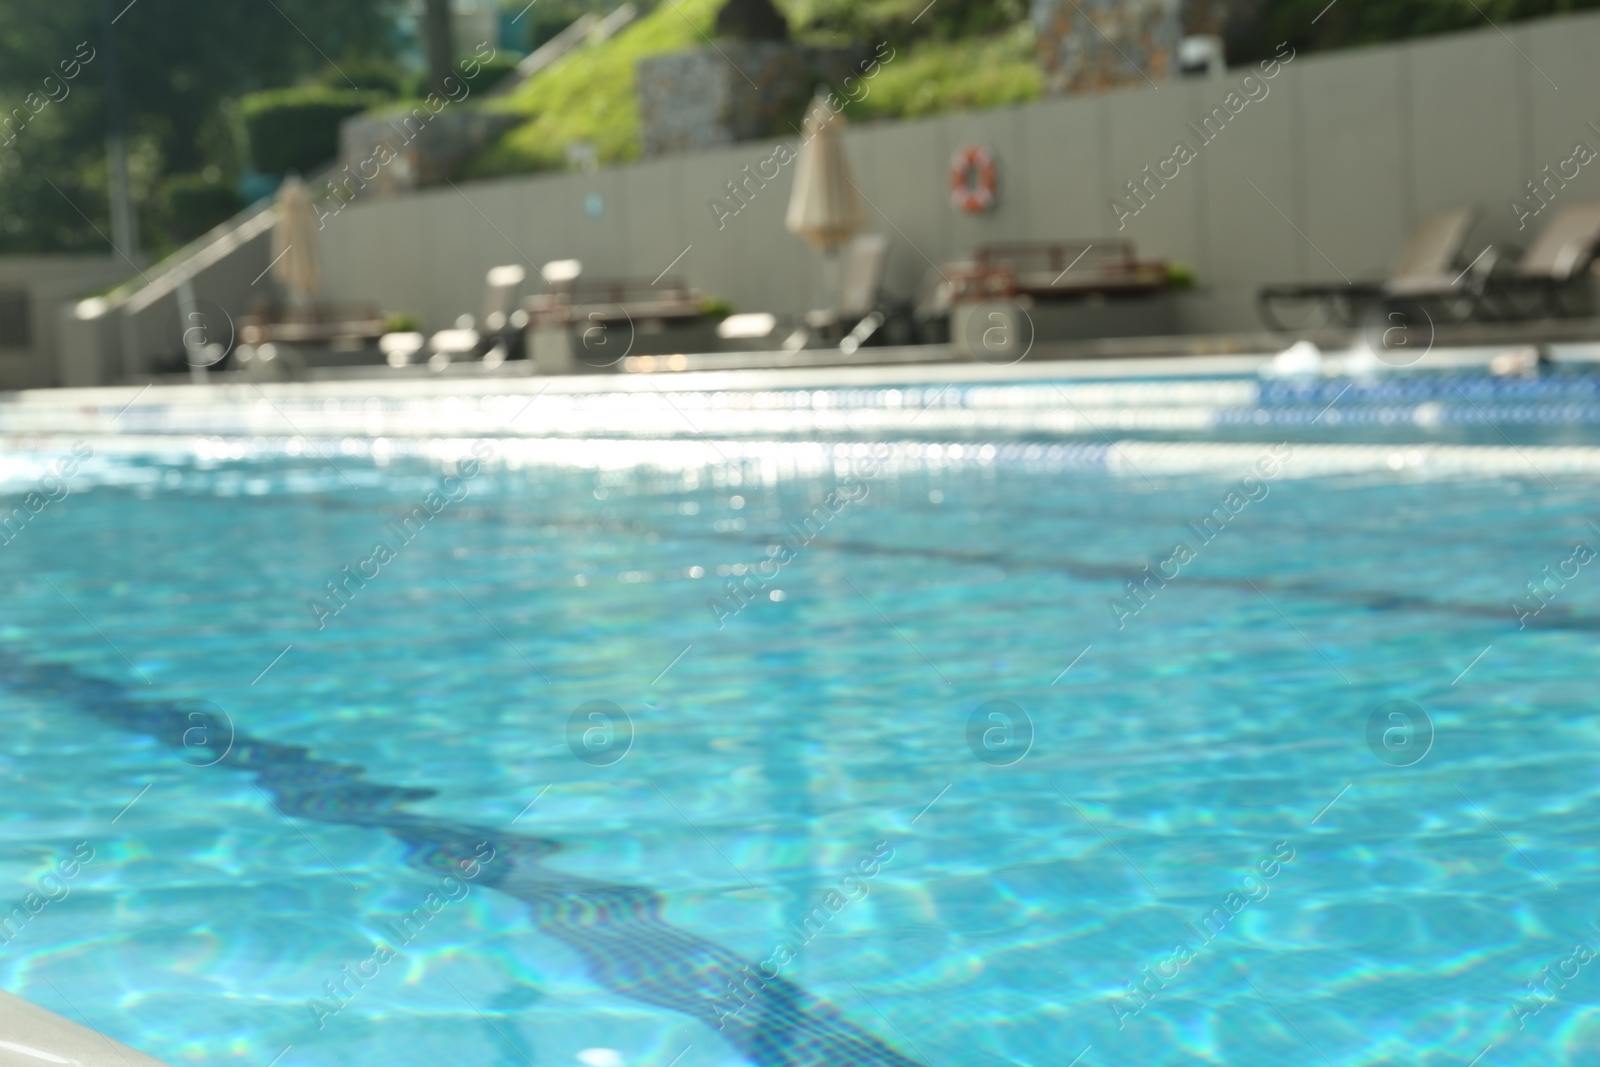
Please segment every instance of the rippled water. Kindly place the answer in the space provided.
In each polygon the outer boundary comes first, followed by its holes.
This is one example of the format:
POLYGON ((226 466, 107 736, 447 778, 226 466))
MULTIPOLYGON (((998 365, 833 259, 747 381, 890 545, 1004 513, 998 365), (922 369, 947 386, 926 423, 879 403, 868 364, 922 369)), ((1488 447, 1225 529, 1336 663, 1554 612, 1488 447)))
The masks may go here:
MULTIPOLYGON (((1259 442, 1213 452, 1105 438, 973 438, 957 449, 717 439, 480 445, 489 460, 469 479, 466 440, 384 450, 328 442, 98 451, 0 550, 0 683, 8 742, 0 748, 0 903, 23 911, 0 955, 3 986, 175 1064, 583 1064, 589 1067, 838 1062, 967 1065, 1381 1064, 1592 1064, 1600 1050, 1596 971, 1573 946, 1600 949, 1593 683, 1600 563, 1575 563, 1575 545, 1600 546, 1593 456, 1450 429, 1451 463, 1317 450, 1366 442, 1357 415, 1275 455, 1276 414, 1259 442), (498 849, 476 880, 449 875, 478 835, 498 849), (727 993, 733 957, 776 979, 727 993), (213 759, 223 723, 257 755, 213 759), (822 1032, 856 1036, 849 1055, 819 1051, 822 1032), (402 946, 395 925, 421 907, 427 922, 402 946), (714 1025, 742 1004, 743 1041, 714 1025), (198 735, 150 723, 193 712, 198 735), (1550 570, 1545 607, 1525 590, 1550 570)), ((4 476, 15 508, 54 452, 14 453, 4 476)), ((1293 399, 1314 415, 1334 394, 1293 399)))

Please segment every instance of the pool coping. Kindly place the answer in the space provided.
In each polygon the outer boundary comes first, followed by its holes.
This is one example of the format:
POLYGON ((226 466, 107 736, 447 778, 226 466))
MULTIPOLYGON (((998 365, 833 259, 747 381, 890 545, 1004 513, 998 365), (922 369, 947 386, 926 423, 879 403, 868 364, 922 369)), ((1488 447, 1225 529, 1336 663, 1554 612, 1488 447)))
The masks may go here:
MULTIPOLYGON (((647 392, 753 391, 1061 381, 1093 381, 1180 378, 1256 378, 1276 354, 1025 360, 1004 366, 976 362, 882 363, 779 368, 707 370, 652 373, 605 373, 545 376, 533 374, 531 365, 520 361, 486 372, 477 364, 462 364, 441 375, 347 377, 261 383, 230 372, 204 384, 175 379, 126 385, 22 390, 0 395, 0 404, 40 405, 123 405, 138 399, 171 404, 203 404, 210 400, 236 401, 242 396, 294 399, 370 397, 411 398, 415 397, 647 392)), ((1416 367, 1435 370, 1483 368, 1505 345, 1431 350, 1416 367)), ((1555 354, 1557 362, 1600 363, 1600 346, 1583 345, 1555 354)))
POLYGON ((0 1064, 31 1064, 60 1062, 87 1067, 168 1067, 165 1063, 120 1043, 95 1030, 71 1021, 13 994, 0 991, 0 1064))

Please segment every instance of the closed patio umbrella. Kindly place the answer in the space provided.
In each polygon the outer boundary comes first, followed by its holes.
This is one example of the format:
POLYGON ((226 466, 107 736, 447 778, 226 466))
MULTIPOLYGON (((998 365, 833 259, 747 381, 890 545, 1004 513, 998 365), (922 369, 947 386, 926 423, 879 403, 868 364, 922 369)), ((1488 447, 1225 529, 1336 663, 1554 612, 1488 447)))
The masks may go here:
POLYGON ((786 216, 786 229, 827 253, 835 253, 868 222, 866 204, 854 183, 840 134, 845 122, 842 115, 834 114, 819 98, 805 121, 806 141, 801 145, 795 165, 795 180, 786 216))
POLYGON ((839 303, 839 252, 868 221, 865 200, 855 186, 840 134, 846 120, 832 111, 819 95, 804 123, 806 139, 801 145, 795 165, 795 181, 787 211, 786 228, 823 252, 824 264, 823 286, 818 309, 834 309, 839 303))
POLYGON ((309 190, 298 176, 290 176, 280 186, 276 201, 277 221, 272 241, 273 273, 289 292, 291 304, 298 306, 308 305, 320 282, 320 269, 317 248, 317 227, 309 190))

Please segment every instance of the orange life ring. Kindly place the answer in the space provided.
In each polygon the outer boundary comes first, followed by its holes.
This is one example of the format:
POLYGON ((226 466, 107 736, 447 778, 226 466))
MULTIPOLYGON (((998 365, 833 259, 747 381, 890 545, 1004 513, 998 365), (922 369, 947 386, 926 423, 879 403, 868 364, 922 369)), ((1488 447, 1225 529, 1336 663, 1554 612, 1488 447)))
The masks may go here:
POLYGON ((989 211, 995 206, 998 178, 995 160, 987 150, 977 145, 969 145, 960 149, 952 160, 949 179, 952 204, 964 213, 977 214, 989 211))

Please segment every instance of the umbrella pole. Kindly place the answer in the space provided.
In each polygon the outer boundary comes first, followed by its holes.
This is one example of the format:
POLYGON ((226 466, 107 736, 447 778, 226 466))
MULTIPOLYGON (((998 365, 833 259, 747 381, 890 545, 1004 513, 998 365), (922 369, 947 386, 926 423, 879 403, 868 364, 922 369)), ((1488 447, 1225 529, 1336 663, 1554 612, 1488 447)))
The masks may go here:
POLYGON ((203 361, 204 340, 197 341, 190 335, 197 330, 201 339, 205 338, 203 319, 198 311, 190 274, 185 270, 180 276, 176 289, 180 323, 180 340, 189 369, 191 381, 195 383, 207 382, 207 368, 203 361))
POLYGON ((819 310, 835 311, 839 308, 841 297, 841 253, 839 248, 829 248, 823 250, 822 289, 818 303, 819 310))

